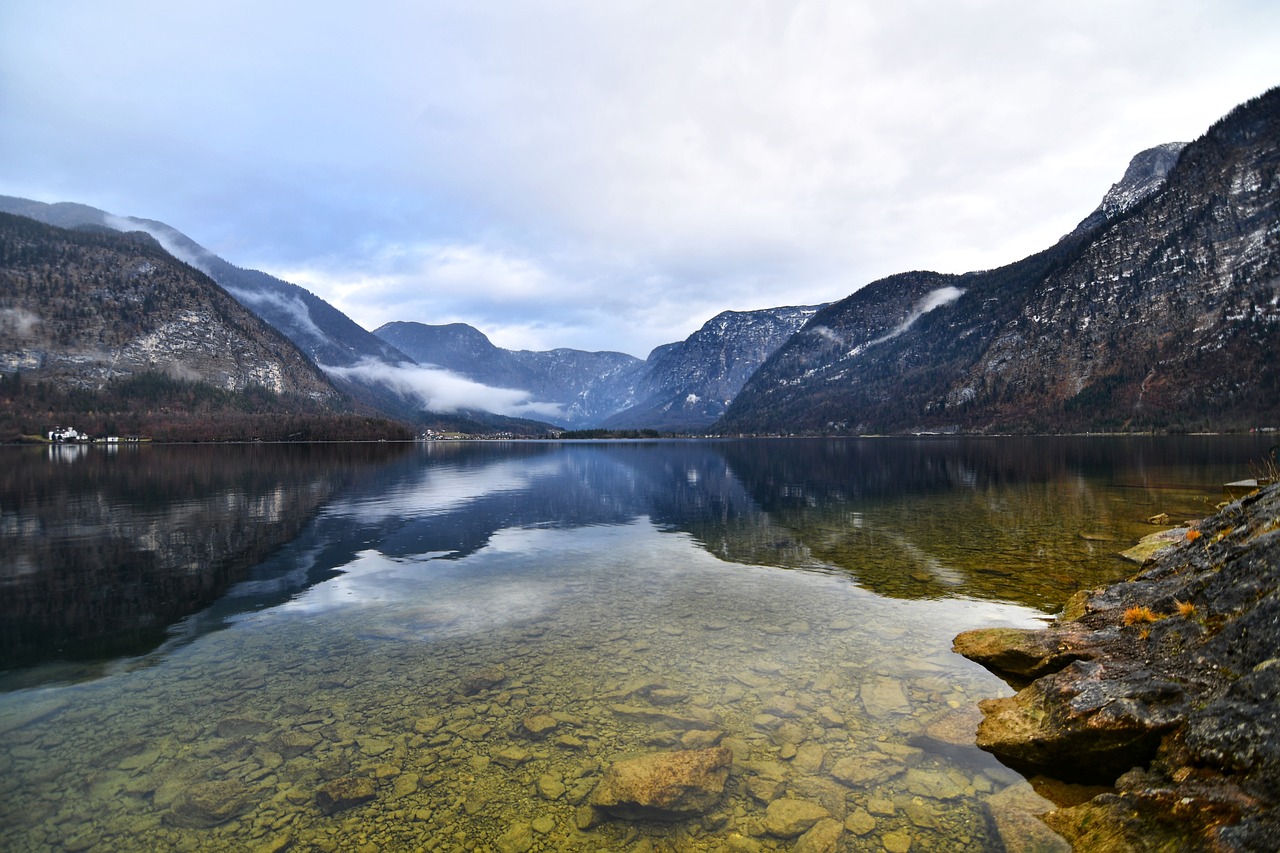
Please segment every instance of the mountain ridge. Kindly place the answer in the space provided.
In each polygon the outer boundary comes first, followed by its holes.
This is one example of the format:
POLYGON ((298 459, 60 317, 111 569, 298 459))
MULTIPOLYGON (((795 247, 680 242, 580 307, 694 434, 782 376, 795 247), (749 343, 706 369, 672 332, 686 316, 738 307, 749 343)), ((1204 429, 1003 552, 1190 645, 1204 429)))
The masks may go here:
POLYGON ((1151 190, 1090 225, 1088 220, 1049 249, 999 269, 959 275, 905 273, 875 282, 821 311, 755 374, 714 430, 724 432, 799 432, 1024 431, 1247 428, 1261 419, 1280 419, 1277 371, 1265 354, 1279 350, 1280 182, 1280 90, 1275 89, 1238 107, 1180 152, 1165 179, 1150 182, 1151 190), (952 302, 924 314, 901 334, 885 337, 925 293, 946 286, 965 291, 952 302))

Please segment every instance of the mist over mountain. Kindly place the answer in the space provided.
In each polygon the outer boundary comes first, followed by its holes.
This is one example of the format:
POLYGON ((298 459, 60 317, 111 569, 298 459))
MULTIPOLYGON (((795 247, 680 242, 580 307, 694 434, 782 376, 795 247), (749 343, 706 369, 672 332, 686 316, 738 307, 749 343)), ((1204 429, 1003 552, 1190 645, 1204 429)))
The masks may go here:
POLYGON ((812 316, 817 307, 786 307, 744 312, 727 311, 715 316, 686 340, 657 347, 645 362, 624 353, 558 349, 544 352, 507 350, 494 345, 483 333, 465 324, 429 325, 407 322, 389 322, 374 333, 415 359, 420 364, 438 366, 485 385, 524 390, 535 400, 551 402, 559 411, 547 417, 572 428, 653 429, 696 432, 714 423, 756 368, 812 316))
POLYGON ((1233 111, 1175 157, 1172 145, 1138 155, 1125 178, 1081 226, 1045 251, 999 269, 956 275, 914 271, 882 279, 819 312, 752 377, 716 427, 717 431, 847 433, 955 430, 1024 431, 1243 428, 1280 422, 1280 215, 1280 90, 1273 90, 1233 111))

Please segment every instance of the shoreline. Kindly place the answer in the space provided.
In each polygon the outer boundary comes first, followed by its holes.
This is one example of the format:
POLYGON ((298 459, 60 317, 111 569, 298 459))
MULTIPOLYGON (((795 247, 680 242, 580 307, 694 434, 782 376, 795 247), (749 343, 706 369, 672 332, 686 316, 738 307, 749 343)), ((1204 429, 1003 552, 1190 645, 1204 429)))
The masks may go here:
POLYGON ((1191 526, 1176 545, 1149 558, 1136 576, 1110 586, 1076 593, 1053 625, 1037 630, 981 629, 957 635, 954 650, 1007 680, 1018 692, 1013 697, 983 700, 976 744, 1027 775, 1102 787, 1084 802, 1061 802, 1040 819, 1076 850, 1269 850, 1280 835, 1280 603, 1280 485, 1273 485, 1229 504, 1213 516, 1191 526))

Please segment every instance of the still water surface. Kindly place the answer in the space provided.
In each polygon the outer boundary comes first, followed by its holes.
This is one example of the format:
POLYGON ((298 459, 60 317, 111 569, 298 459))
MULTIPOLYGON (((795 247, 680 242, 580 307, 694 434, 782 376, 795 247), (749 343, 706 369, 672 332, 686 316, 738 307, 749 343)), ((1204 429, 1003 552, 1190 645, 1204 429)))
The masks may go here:
POLYGON ((86 448, 0 450, 0 833, 2 850, 792 850, 800 841, 767 831, 766 806, 784 796, 817 804, 842 826, 836 850, 986 850, 998 847, 988 821, 990 798, 1027 782, 972 746, 977 701, 1011 689, 950 651, 951 637, 973 627, 1038 625, 1076 589, 1108 583, 1134 570, 1115 555, 1150 531, 1146 517, 1165 511, 1176 521, 1210 513, 1225 481, 1248 476, 1268 443, 1250 438, 1159 439, 945 439, 507 444, 86 448), (610 762, 629 755, 717 744, 730 746, 735 760, 723 801, 707 816, 669 824, 611 820, 586 828, 590 792, 610 762), (328 816, 317 806, 317 790, 340 778, 373 779, 373 799, 328 816))

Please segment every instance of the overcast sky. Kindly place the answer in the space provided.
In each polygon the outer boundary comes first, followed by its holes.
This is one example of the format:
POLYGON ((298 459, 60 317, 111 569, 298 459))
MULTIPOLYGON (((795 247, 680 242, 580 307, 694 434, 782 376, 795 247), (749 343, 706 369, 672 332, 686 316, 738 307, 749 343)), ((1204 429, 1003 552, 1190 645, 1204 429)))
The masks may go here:
POLYGON ((654 345, 682 339, 719 311, 833 301, 882 276, 915 268, 959 272, 1005 264, 1049 245, 1087 215, 1137 151, 1161 142, 1193 139, 1235 105, 1280 83, 1280 2, 1160 0, 751 2, 747 0, 496 2, 349 2, 4 0, 0 5, 0 194, 87 203, 115 213, 163 220, 238 266, 261 269, 311 289, 370 330, 390 320, 471 323, 506 348, 615 349, 644 357, 654 345))

